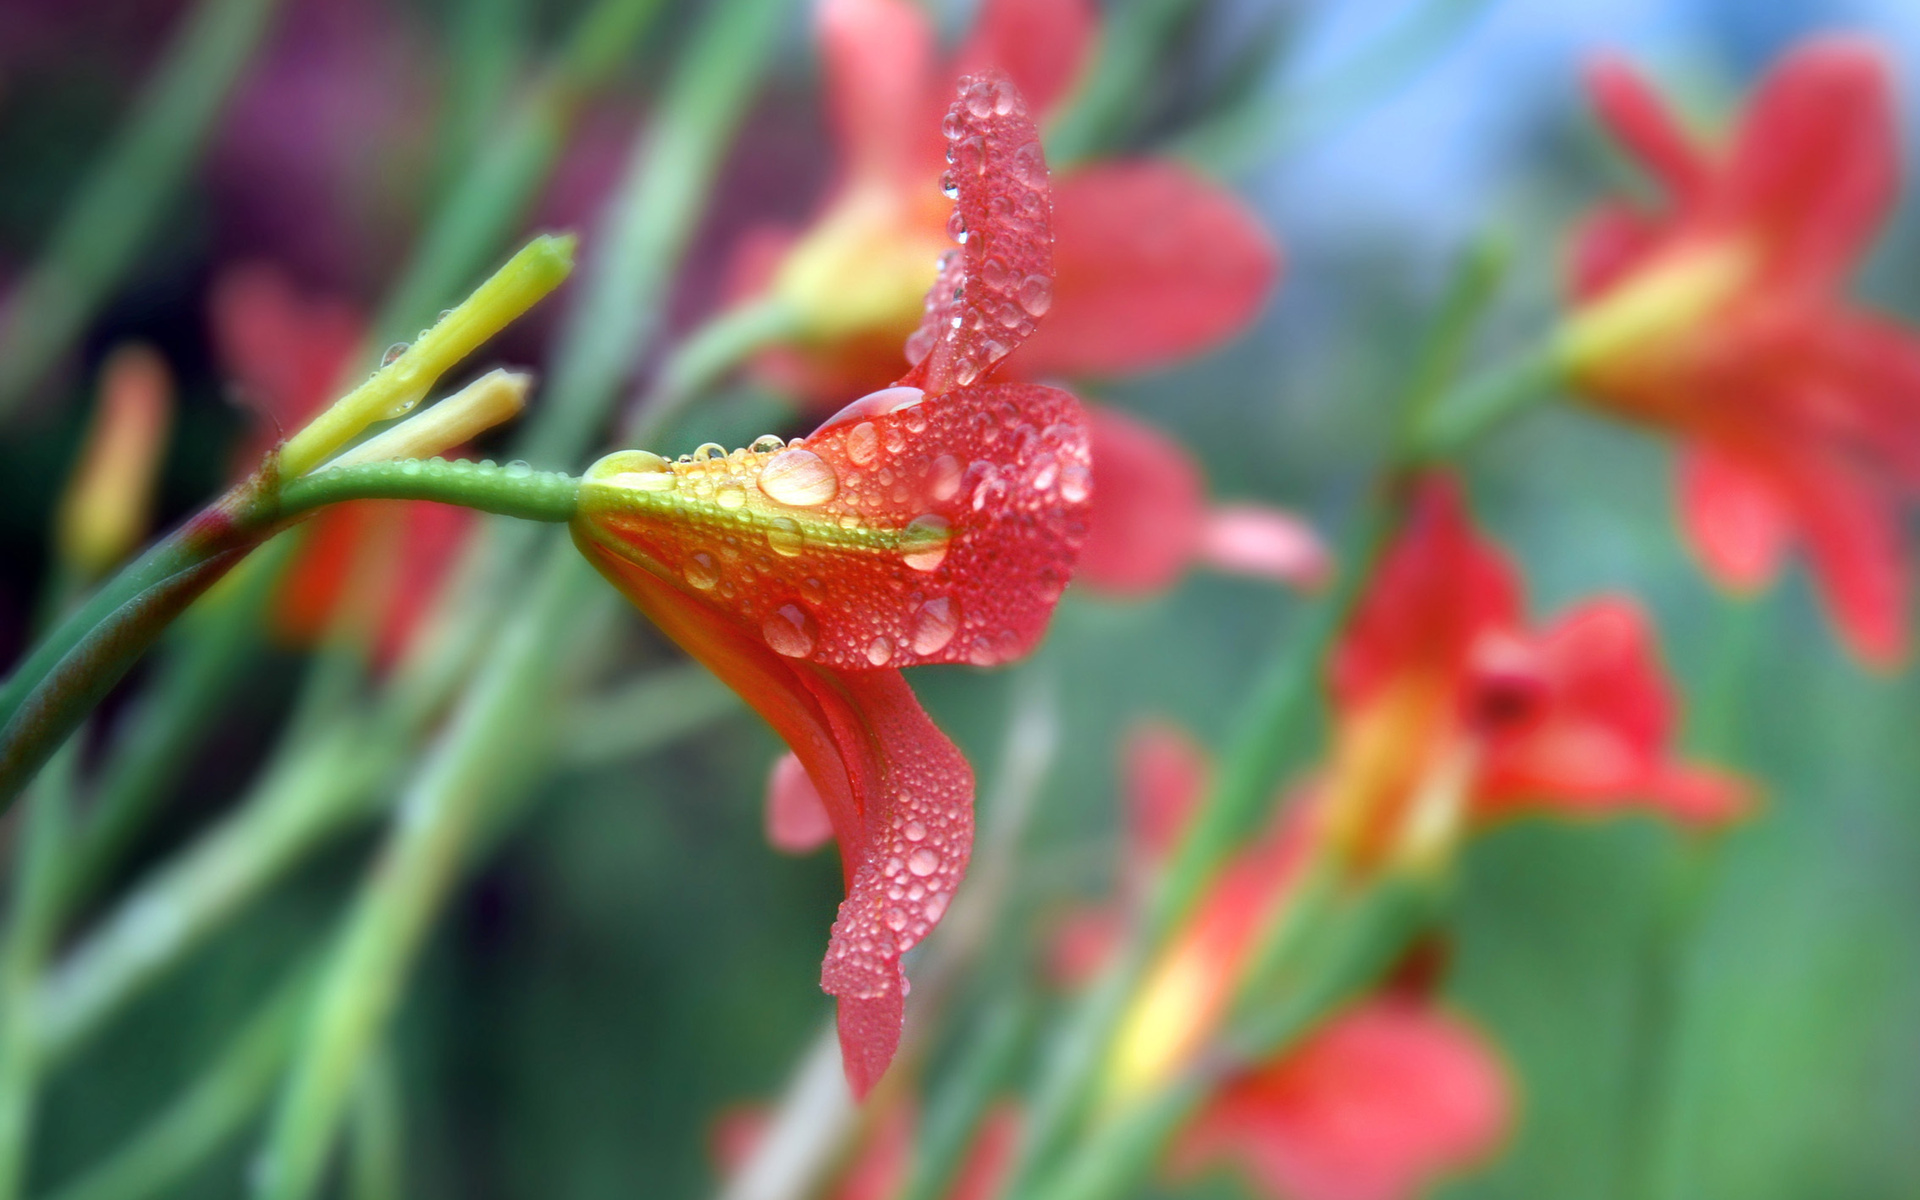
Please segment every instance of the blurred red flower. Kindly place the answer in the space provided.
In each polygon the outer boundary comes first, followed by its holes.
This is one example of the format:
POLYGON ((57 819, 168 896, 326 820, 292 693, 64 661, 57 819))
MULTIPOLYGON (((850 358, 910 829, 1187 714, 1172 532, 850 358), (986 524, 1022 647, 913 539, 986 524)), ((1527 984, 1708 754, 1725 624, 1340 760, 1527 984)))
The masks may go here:
POLYGON ((1362 863, 1437 850, 1460 828, 1535 807, 1564 815, 1599 814, 1639 804, 1689 826, 1711 826, 1739 815, 1748 803, 1745 787, 1729 776, 1672 758, 1674 707, 1644 614, 1630 599, 1609 597, 1586 602, 1540 630, 1524 624, 1518 580, 1506 557, 1475 533, 1452 481, 1435 475, 1418 483, 1406 525, 1387 552, 1337 651, 1332 670, 1335 734, 1333 758, 1322 780, 1320 811, 1335 842, 1362 863))
MULTIPOLYGON (((376 662, 393 663, 407 646, 474 524, 471 510, 423 501, 334 504, 309 520, 305 542, 278 587, 270 615, 275 633, 296 645, 313 645, 331 628, 344 604, 358 605, 357 617, 373 630, 376 662)), ((367 334, 361 314, 341 300, 303 295, 277 267, 256 263, 227 269, 214 283, 210 312, 213 342, 222 368, 243 402, 265 425, 247 448, 247 470, 286 432, 300 428, 335 398, 367 334)))
POLYGON ((1905 653, 1908 568, 1900 524, 1899 494, 1920 481, 1920 341, 1911 330, 1844 299, 1844 280, 1896 200, 1898 152, 1892 87, 1881 55, 1865 42, 1837 37, 1812 40, 1789 54, 1763 82, 1725 146, 1702 145, 1686 134, 1650 87, 1622 61, 1596 62, 1589 81, 1601 118, 1661 187, 1658 205, 1610 202, 1588 220, 1576 239, 1572 282, 1577 308, 1566 338, 1575 381, 1593 402, 1617 414, 1669 430, 1683 440, 1680 506, 1684 523, 1709 572, 1730 589, 1752 590, 1772 579, 1785 545, 1801 539, 1828 604, 1853 650, 1869 663, 1891 665, 1905 653))
MULTIPOLYGON (((1417 1194, 1437 1177, 1483 1159, 1496 1147, 1510 1123, 1510 1083, 1495 1052, 1472 1026, 1410 988, 1391 987, 1333 1016, 1319 1030, 1264 1064, 1231 1076, 1204 1104, 1173 1146, 1167 1166, 1177 1176, 1191 1176, 1219 1161, 1237 1164, 1276 1200, 1390 1200, 1417 1194)), ((1296 894, 1313 828, 1305 806, 1298 806, 1226 865, 1165 957, 1150 972, 1122 1027, 1108 1086, 1119 1096, 1149 1090, 1200 1050, 1226 1012, 1253 952, 1296 894)), ((1138 731, 1127 746, 1128 891, 1143 888, 1178 838, 1205 787, 1208 768, 1204 752, 1176 728, 1153 724, 1138 731)), ((1115 905, 1070 922, 1056 965, 1083 979, 1104 959, 1124 916, 1115 905)))
POLYGON ((662 629, 743 696, 780 734, 804 769, 778 768, 771 815, 776 843, 804 846, 829 828, 838 841, 848 888, 833 931, 821 984, 838 998, 842 1049, 850 1085, 863 1095, 888 1067, 900 1037, 905 986, 899 959, 939 922, 966 867, 972 840, 972 776, 966 761, 919 707, 899 668, 920 663, 998 664, 1024 655, 1040 637, 1082 542, 1091 483, 1084 417, 1068 393, 1032 384, 985 382, 987 374, 1031 326, 999 319, 1018 289, 1052 277, 1047 188, 1036 132, 1012 83, 996 74, 968 79, 944 121, 950 141, 967 148, 956 212, 976 235, 943 262, 920 328, 909 340, 913 367, 893 386, 855 401, 807 437, 783 445, 774 437, 728 455, 711 446, 676 464, 643 452, 616 453, 589 470, 574 528, 581 550, 662 629))
MULTIPOLYGON (((813 1192, 830 1200, 888 1200, 901 1194, 908 1181, 919 1120, 917 1109, 909 1103, 893 1103, 874 1119, 859 1148, 825 1191, 813 1192)), ((987 1111, 941 1200, 990 1200, 999 1194, 1017 1147, 1020 1114, 1011 1106, 1004 1104, 987 1111)), ((736 1108, 722 1114, 715 1125, 712 1138, 714 1155, 723 1171, 732 1174, 743 1168, 766 1134, 767 1114, 763 1108, 736 1108)))

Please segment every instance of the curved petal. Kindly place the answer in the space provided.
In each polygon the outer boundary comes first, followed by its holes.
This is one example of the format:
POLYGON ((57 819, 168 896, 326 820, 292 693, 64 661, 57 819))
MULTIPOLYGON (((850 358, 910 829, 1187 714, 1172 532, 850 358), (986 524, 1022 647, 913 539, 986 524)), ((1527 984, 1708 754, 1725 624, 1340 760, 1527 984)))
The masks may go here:
POLYGON ((1017 88, 998 72, 961 80, 961 96, 952 103, 943 122, 956 204, 950 230, 963 247, 942 257, 939 273, 928 294, 921 324, 907 340, 906 353, 912 367, 899 381, 937 395, 971 384, 1034 333, 1036 323, 1052 309, 1054 281, 1053 228, 1047 166, 1037 131, 1017 88))
POLYGON ((588 471, 579 518, 728 615, 738 629, 788 657, 853 671, 947 661, 990 665, 1023 655, 1036 643, 1066 582, 1084 533, 1091 482, 1085 431, 1078 403, 1064 391, 1004 383, 927 398, 914 388, 891 388, 856 402, 810 436, 789 445, 671 463, 640 452, 612 455, 588 471))
POLYGON ((1640 73, 1620 56, 1605 53, 1588 63, 1585 82, 1601 122, 1681 205, 1697 195, 1708 181, 1709 164, 1701 151, 1680 127, 1665 102, 1640 73))
POLYGON ((768 841, 775 848, 788 854, 808 854, 827 843, 833 836, 833 827, 824 802, 797 756, 790 752, 777 758, 768 778, 765 823, 768 841))
POLYGON ((926 164, 937 159, 938 142, 927 119, 926 100, 935 87, 933 31, 923 11, 904 0, 822 0, 816 11, 816 26, 821 48, 828 110, 846 173, 854 178, 881 180, 906 189, 926 186, 926 164))
POLYGON ((1448 476, 1433 475, 1420 482, 1404 525, 1385 555, 1334 657, 1332 685, 1342 708, 1355 708, 1383 687, 1414 674, 1449 679, 1461 676, 1483 631, 1516 628, 1522 615, 1516 574, 1504 555, 1473 529, 1456 483, 1448 476))
POLYGON ((985 0, 971 36, 956 56, 957 73, 965 76, 996 68, 1005 71, 1022 92, 1033 112, 1046 115, 1074 84, 1088 60, 1099 21, 1090 0, 985 0))
POLYGON ((1817 585, 1851 649, 1868 665, 1895 668, 1906 654, 1909 584, 1904 539, 1896 505, 1884 485, 1849 463, 1810 447, 1803 453, 1779 457, 1770 472, 1783 493, 1811 559, 1817 585))
POLYGON ((1080 554, 1077 578, 1098 589, 1122 595, 1150 593, 1171 586, 1187 568, 1202 538, 1205 520, 1204 487, 1197 462, 1177 441, 1142 421, 1112 409, 1095 407, 1086 410, 1095 483, 1088 535, 1080 554))
POLYGON ((1680 505, 1683 524, 1709 573, 1728 589, 1742 592, 1757 590, 1772 581, 1792 531, 1792 519, 1769 482, 1730 457, 1696 442, 1685 448, 1680 469, 1680 505))
POLYGON ((1310 1039, 1266 1067, 1232 1082, 1212 1099, 1176 1145, 1172 1166, 1184 1175, 1220 1159, 1241 1165, 1265 1194, 1280 1200, 1403 1200, 1421 1194, 1439 1176, 1459 1170, 1490 1155, 1511 1126, 1511 1086, 1505 1069, 1478 1031, 1457 1019, 1403 999, 1378 997, 1334 1019, 1310 1039))
POLYGON ((973 780, 967 761, 923 713, 899 671, 835 672, 773 652, 760 638, 750 636, 681 579, 629 554, 625 545, 582 523, 574 524, 574 538, 587 558, 671 638, 728 684, 775 729, 803 765, 831 819, 848 883, 823 968, 822 987, 839 999, 840 1040, 849 1083, 857 1095, 864 1095, 885 1071, 899 1044, 905 992, 899 958, 938 923, 966 867, 971 848, 973 780))
POLYGON ((1264 579, 1309 590, 1324 585, 1331 576, 1333 565, 1330 553, 1311 525, 1295 513, 1261 504, 1218 505, 1205 517, 1198 555, 1208 566, 1226 572, 1264 579))
POLYGON ((1883 54, 1863 38, 1827 37, 1808 41, 1791 52, 1768 76, 1746 110, 1716 196, 1717 217, 1759 231, 1782 277, 1817 287, 1829 284, 1850 265, 1889 210, 1897 191, 1899 147, 1891 82, 1883 54))
POLYGON ((1231 192, 1172 162, 1149 160, 1101 164, 1066 175, 1055 187, 1056 281, 1053 309, 1043 327, 1013 362, 1022 375, 1112 375, 1163 366, 1213 347, 1243 330, 1255 318, 1275 284, 1281 267, 1278 246, 1252 213, 1231 192))

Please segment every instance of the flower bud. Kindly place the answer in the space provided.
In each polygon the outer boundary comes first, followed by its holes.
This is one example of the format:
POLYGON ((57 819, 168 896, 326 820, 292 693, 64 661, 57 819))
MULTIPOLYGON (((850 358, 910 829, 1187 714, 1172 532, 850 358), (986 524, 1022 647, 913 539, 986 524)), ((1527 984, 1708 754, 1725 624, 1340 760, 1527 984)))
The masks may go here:
POLYGON ((140 541, 151 521, 154 486, 171 418, 174 386, 166 364, 151 347, 135 344, 115 349, 102 367, 98 406, 56 517, 55 548, 61 560, 85 579, 97 576, 125 557, 140 541))

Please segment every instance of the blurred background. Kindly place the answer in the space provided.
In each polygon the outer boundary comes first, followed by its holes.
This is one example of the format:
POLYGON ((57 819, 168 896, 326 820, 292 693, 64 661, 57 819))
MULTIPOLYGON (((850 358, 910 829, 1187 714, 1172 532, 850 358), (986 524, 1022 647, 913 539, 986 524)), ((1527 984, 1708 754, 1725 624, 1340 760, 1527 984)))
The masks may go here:
MULTIPOLYGON (((1866 673, 1839 646, 1798 570, 1759 603, 1754 665, 1733 685, 1715 679, 1714 645, 1727 611, 1677 539, 1666 444, 1559 405, 1528 416, 1474 451, 1468 471, 1478 514, 1522 561, 1536 615, 1601 591, 1630 591, 1653 609, 1684 695, 1736 688, 1727 729, 1686 734, 1765 784, 1765 815, 1729 837, 1671 987, 1647 980, 1646 963, 1677 868, 1676 837, 1653 820, 1513 824, 1475 841, 1464 864, 1447 995, 1499 1043, 1519 1080, 1518 1124, 1499 1158, 1442 1190, 1447 1197, 1578 1200, 1640 1195, 1623 1153, 1644 1105, 1634 1052, 1655 1014, 1679 1013, 1677 1135, 1663 1146, 1699 1198, 1920 1197, 1920 743, 1913 676, 1866 673)), ((1259 95, 1266 116, 1196 154, 1247 200, 1284 247, 1285 277, 1255 327, 1226 347, 1176 368, 1084 389, 1169 429, 1199 456, 1214 496, 1282 504, 1335 531, 1348 521, 1387 437, 1387 406, 1454 262, 1489 232, 1514 248, 1513 270, 1474 357, 1491 361, 1552 319, 1571 221, 1633 175, 1595 127, 1578 79, 1583 58, 1601 47, 1627 52, 1704 117, 1724 116, 1768 63, 1809 32, 1848 28, 1876 38, 1899 72, 1909 151, 1920 117, 1920 7, 1907 0, 1373 0, 1339 3, 1188 3, 1150 78, 1106 135, 1123 150, 1187 145, 1222 103, 1259 95)), ((411 1196, 690 1196, 716 1185, 710 1133, 719 1112, 775 1095, 830 1012, 817 972, 841 885, 832 853, 789 859, 765 844, 760 803, 776 740, 750 715, 709 696, 697 729, 644 753, 593 747, 531 781, 520 822, 473 870, 435 926, 390 1039, 411 1196)), ((221 289, 248 270, 357 322, 378 309, 433 208, 586 6, 525 0, 283 0, 163 211, 72 342, 0 426, 0 658, 19 654, 51 576, 49 533, 107 355, 132 341, 153 346, 174 378, 178 401, 153 526, 174 523, 226 484, 258 427, 244 414, 214 318, 221 289)), ((1040 656, 1015 670, 921 669, 914 685, 990 788, 1004 757, 1009 713, 1041 696, 1059 724, 1013 895, 1035 919, 1107 890, 1117 849, 1118 748, 1138 720, 1162 716, 1203 734, 1230 725, 1266 652, 1294 630, 1300 601, 1268 584, 1194 572, 1165 593, 1126 602, 1069 591, 1040 656)), ((28 1193, 51 1192, 166 1105, 286 968, 333 926, 377 842, 370 818, 330 839, 116 1018, 50 1080, 28 1193)), ((10 292, 47 245, 190 8, 161 0, 0 3, 0 296, 10 292)), ((725 296, 732 246, 756 224, 806 219, 832 175, 805 6, 794 4, 673 288, 662 345, 699 323, 725 296)), ((283 629, 270 632, 76 930, 234 805, 293 707, 313 655, 283 629)), ((699 5, 668 5, 584 99, 521 227, 582 229, 591 263, 595 225, 699 5)), ((1857 290, 1872 303, 1920 320, 1920 207, 1908 201, 1880 239, 1857 290)), ((661 450, 680 453, 724 430, 802 429, 759 384, 732 383, 661 450)), ((242 1195, 253 1136, 214 1152, 167 1195, 242 1195)), ((600 672, 618 678, 672 654, 625 614, 606 630, 600 672)), ((495 344, 488 357, 542 369, 559 306, 548 305, 495 344)), ((967 25, 969 4, 930 5, 949 35, 967 25)), ((143 682, 138 674, 107 708, 107 730, 143 682)), ((630 367, 643 380, 660 347, 639 345, 630 367)), ((1238 1194, 1222 1177, 1197 1192, 1238 1194)))

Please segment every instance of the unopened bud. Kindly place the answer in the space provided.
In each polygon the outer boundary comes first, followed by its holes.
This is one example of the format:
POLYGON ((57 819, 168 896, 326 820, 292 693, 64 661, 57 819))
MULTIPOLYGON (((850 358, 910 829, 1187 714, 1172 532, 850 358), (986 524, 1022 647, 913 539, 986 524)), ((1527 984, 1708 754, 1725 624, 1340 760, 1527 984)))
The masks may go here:
POLYGON ((165 362, 151 347, 130 344, 114 351, 103 365, 96 411, 57 514, 55 540, 58 556, 83 578, 95 577, 126 557, 150 526, 155 482, 167 435, 173 405, 173 383, 165 362))
POLYGON ((533 376, 496 368, 472 382, 467 387, 331 460, 326 466, 333 467, 409 459, 423 459, 439 455, 516 416, 524 407, 533 376))

